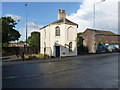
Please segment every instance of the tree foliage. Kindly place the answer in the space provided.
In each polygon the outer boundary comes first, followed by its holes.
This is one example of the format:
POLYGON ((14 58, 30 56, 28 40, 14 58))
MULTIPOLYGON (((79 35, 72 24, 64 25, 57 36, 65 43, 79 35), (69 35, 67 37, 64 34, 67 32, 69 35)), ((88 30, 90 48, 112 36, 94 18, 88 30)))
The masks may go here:
POLYGON ((38 32, 32 32, 30 37, 28 37, 28 40, 29 46, 37 46, 35 47, 40 46, 40 33, 38 32))
POLYGON ((82 44, 83 40, 81 36, 79 36, 83 33, 82 32, 78 32, 80 33, 77 33, 77 50, 78 56, 81 52, 83 47, 82 44))
POLYGON ((21 36, 19 32, 16 30, 15 29, 15 25, 17 24, 15 20, 10 17, 1 17, 0 20, 2 23, 1 27, 2 25, 2 45, 3 47, 5 43, 9 43, 9 41, 12 41, 19 40, 20 36, 21 36))
POLYGON ((81 36, 82 32, 78 32, 80 33, 77 33, 77 49, 78 51, 77 52, 79 56, 81 53, 88 53, 88 47, 83 45, 84 38, 81 36))
POLYGON ((23 42, 22 40, 17 43, 21 44, 19 43, 24 43, 24 41, 23 42))
POLYGON ((78 32, 80 33, 77 33, 77 46, 78 48, 81 44, 81 36, 79 36, 83 33, 82 32, 78 32))

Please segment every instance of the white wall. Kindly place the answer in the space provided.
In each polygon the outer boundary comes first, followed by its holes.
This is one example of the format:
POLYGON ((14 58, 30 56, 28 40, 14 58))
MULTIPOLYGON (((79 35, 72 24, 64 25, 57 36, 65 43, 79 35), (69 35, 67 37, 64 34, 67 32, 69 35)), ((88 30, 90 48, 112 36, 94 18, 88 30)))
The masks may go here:
POLYGON ((67 25, 67 23, 65 27, 67 28, 65 28, 66 32, 65 30, 66 36, 66 41, 65 42, 68 46, 70 42, 74 43, 72 45, 72 52, 69 52, 69 47, 66 48, 66 56, 70 56, 77 55, 77 26, 73 25, 67 25))
POLYGON ((55 56, 55 46, 54 48, 55 44, 56 40, 58 40, 57 44, 55 45, 57 45, 61 46, 60 51, 61 55, 60 53, 60 56, 70 56, 77 55, 77 48, 76 44, 77 34, 77 26, 73 25, 69 25, 62 23, 58 24, 53 24, 46 27, 44 29, 40 30, 41 34, 41 53, 44 54, 44 42, 46 42, 46 54, 50 55, 55 56), (60 27, 60 36, 55 36, 55 27, 58 26, 60 27), (65 49, 65 44, 69 45, 69 42, 71 42, 74 44, 72 45, 73 47, 72 49, 74 50, 71 52, 69 52, 69 48, 67 45, 65 49), (45 33, 44 31, 46 28, 46 39, 45 37, 45 33), (68 28, 71 27, 69 30, 69 31, 68 33, 68 28), (66 52, 65 53, 65 54, 62 53, 66 52))

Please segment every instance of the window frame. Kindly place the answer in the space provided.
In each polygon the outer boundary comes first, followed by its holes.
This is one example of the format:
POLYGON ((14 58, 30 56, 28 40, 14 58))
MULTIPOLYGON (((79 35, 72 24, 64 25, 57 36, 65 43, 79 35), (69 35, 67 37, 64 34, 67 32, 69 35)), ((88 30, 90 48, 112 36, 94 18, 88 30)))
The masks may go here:
POLYGON ((44 36, 46 39, 46 29, 44 29, 44 36))
POLYGON ((55 28, 55 36, 60 36, 60 28, 61 27, 57 26, 55 28))
POLYGON ((69 45, 69 52, 72 52, 72 42, 70 42, 69 45))

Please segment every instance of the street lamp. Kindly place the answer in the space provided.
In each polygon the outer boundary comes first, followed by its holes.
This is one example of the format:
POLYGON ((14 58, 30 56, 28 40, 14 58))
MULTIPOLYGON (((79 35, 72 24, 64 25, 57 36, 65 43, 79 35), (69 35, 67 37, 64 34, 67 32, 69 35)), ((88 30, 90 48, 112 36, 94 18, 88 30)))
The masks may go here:
POLYGON ((95 5, 96 5, 100 3, 106 1, 104 0, 99 1, 101 2, 94 3, 94 12, 93 19, 93 23, 94 35, 94 53, 96 53, 96 41, 95 34, 96 36, 95 27, 95 8, 96 10, 95 5))
POLYGON ((25 4, 26 8, 26 55, 27 53, 27 22, 28 12, 27 3, 25 4))
MULTIPOLYGON (((17 41, 17 48, 18 46, 18 42, 19 38, 17 41)), ((18 22, 21 20, 17 20, 17 25, 18 23, 18 22)))

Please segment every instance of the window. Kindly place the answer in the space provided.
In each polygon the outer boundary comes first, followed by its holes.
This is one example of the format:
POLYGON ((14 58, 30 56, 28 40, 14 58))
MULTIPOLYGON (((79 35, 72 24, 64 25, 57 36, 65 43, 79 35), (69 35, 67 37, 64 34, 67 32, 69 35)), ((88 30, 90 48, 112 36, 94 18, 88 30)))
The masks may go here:
POLYGON ((67 39, 70 40, 75 40, 75 29, 71 26, 67 28, 67 39))
POLYGON ((46 43, 44 41, 44 47, 46 47, 46 43))
POLYGON ((46 29, 44 29, 44 35, 46 38, 46 29))
POLYGON ((46 51, 46 43, 44 41, 44 54, 46 51))
POLYGON ((72 42, 70 42, 69 45, 69 51, 72 51, 72 42))
POLYGON ((58 25, 55 29, 55 36, 60 36, 60 29, 58 25))

